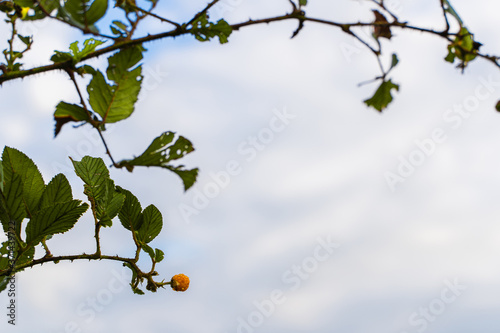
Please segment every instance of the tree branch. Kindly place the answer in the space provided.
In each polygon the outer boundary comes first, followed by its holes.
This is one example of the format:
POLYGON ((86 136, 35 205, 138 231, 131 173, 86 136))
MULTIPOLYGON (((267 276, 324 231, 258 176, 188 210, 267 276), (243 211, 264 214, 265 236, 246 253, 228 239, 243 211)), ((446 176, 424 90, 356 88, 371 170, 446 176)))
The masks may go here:
MULTIPOLYGON (((247 21, 230 25, 232 30, 236 31, 244 27, 262 24, 266 24, 293 19, 301 19, 305 21, 313 22, 333 26, 339 28, 344 32, 349 34, 361 41, 359 37, 354 36, 350 28, 354 27, 379 26, 389 26, 392 28, 399 28, 405 30, 412 30, 432 34, 450 41, 452 37, 458 33, 449 33, 445 31, 439 31, 427 28, 419 27, 410 25, 404 22, 379 23, 367 22, 342 23, 304 16, 297 12, 284 15, 256 20, 251 19, 247 21)), ((175 37, 192 33, 192 29, 186 29, 186 24, 178 28, 170 31, 129 40, 117 42, 109 46, 95 51, 82 58, 80 62, 101 56, 119 49, 148 42, 170 37, 175 37)), ((16 79, 55 70, 61 70, 69 66, 73 66, 71 59, 67 61, 20 71, 12 71, 0 75, 0 85, 5 82, 16 79)), ((482 55, 477 55, 492 62, 497 66, 497 62, 498 58, 490 56, 482 55)), ((213 0, 205 9, 202 13, 215 4, 218 0, 213 0)), ((369 47, 372 52, 378 52, 364 41, 365 46, 369 47)))

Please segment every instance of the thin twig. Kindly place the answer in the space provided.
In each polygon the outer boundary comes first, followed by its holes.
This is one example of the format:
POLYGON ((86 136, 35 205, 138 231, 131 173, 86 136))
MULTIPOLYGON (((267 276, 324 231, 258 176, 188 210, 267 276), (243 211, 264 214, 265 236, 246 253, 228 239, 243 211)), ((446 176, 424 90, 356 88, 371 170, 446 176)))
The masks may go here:
POLYGON ((177 28, 181 28, 181 26, 180 24, 165 18, 159 16, 155 14, 150 11, 147 11, 137 6, 132 5, 132 9, 133 8, 141 12, 147 16, 151 16, 163 22, 165 22, 173 25, 177 27, 177 28))
POLYGON ((204 9, 196 14, 196 15, 185 25, 188 26, 190 25, 200 17, 205 14, 208 10, 218 2, 221 0, 213 0, 212 2, 207 5, 204 9))
POLYGON ((106 142, 102 133, 101 129, 99 127, 95 127, 98 132, 101 139, 104 145, 106 150, 106 154, 109 156, 114 167, 117 167, 117 164, 113 158, 106 142))
POLYGON ((443 12, 443 16, 445 21, 446 27, 444 31, 443 32, 447 33, 449 31, 450 27, 450 25, 447 16, 447 12, 445 6, 444 0, 440 0, 441 7, 443 12))

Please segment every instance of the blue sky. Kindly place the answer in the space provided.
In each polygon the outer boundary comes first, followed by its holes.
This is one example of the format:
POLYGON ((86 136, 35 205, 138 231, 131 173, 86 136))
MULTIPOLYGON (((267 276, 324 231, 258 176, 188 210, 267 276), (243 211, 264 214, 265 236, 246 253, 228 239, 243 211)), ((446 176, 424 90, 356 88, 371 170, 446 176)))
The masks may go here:
MULTIPOLYGON (((361 103, 374 92, 375 85, 356 86, 378 74, 376 61, 368 51, 331 27, 307 24, 298 37, 290 41, 296 22, 251 27, 231 35, 229 44, 199 43, 190 38, 159 41, 146 45, 143 88, 134 115, 108 131, 107 140, 117 160, 139 154, 161 131, 172 130, 190 139, 197 150, 183 161, 188 166, 202 169, 198 183, 185 194, 179 178, 163 170, 136 169, 132 175, 123 170, 110 170, 117 184, 133 191, 144 206, 155 203, 164 215, 164 229, 153 245, 164 250, 167 258, 157 267, 162 278, 185 272, 193 282, 185 294, 166 290, 137 297, 125 284, 130 275, 117 264, 103 262, 45 265, 18 274, 19 304, 17 332, 85 332, 317 332, 428 333, 496 332, 500 329, 498 296, 500 288, 498 203, 500 159, 498 151, 500 116, 493 108, 500 96, 500 72, 491 64, 478 60, 463 73, 444 61, 447 45, 441 40, 414 32, 396 31, 390 43, 384 42, 387 57, 396 50, 401 61, 391 76, 402 87, 390 107, 382 115, 361 103)), ((89 128, 66 129, 54 140, 52 114, 58 101, 79 101, 64 73, 53 73, 4 84, 0 90, 1 108, 0 143, 20 149, 34 159, 47 181, 62 170, 74 186, 74 195, 83 199, 81 182, 66 168, 68 155, 78 159, 85 154, 104 157, 104 149, 89 128)), ((487 53, 500 54, 496 1, 452 2, 487 53)), ((25 58, 29 65, 47 64, 53 49, 65 50, 78 35, 53 22, 36 28, 34 51, 25 58)), ((310 1, 307 10, 311 16, 343 20, 372 19, 368 1, 310 1)), ((233 22, 281 13, 289 9, 286 1, 224 1, 227 20, 233 22)), ((442 27, 438 1, 391 1, 401 18, 415 25, 442 27)), ((76 253, 93 251, 92 221, 87 214, 71 233, 51 239, 53 253, 76 253)), ((102 234, 105 253, 129 255, 132 251, 127 233, 117 223, 102 234)), ((159 6, 158 14, 181 18, 203 6, 205 1, 193 1, 185 5, 159 6)), ((0 323, 1 332, 15 332, 3 319, 0 323)), ((5 44, 7 28, 0 29, 0 42, 5 44)), ((95 66, 106 66, 104 57, 91 62, 95 66)), ((7 304, 6 294, 0 295, 0 304, 7 304)), ((155 24, 147 28, 156 31, 164 26, 155 24)))

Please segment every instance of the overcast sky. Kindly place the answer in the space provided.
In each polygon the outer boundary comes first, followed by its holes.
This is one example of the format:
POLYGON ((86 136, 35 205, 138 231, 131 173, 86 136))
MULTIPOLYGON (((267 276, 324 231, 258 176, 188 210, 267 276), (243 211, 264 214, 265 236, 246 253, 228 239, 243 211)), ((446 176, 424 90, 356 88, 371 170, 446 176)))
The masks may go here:
MULTIPOLYGON (((154 42, 146 45, 143 88, 134 114, 105 133, 111 150, 118 160, 140 154, 155 136, 171 130, 190 139, 197 150, 182 162, 201 171, 197 184, 184 194, 180 179, 169 171, 137 168, 132 175, 124 170, 110 170, 115 182, 136 194, 144 207, 155 203, 164 216, 164 229, 151 245, 163 249, 166 256, 157 269, 163 279, 183 272, 191 278, 191 287, 183 294, 168 289, 138 297, 127 286, 131 275, 117 263, 95 262, 48 264, 18 274, 18 326, 13 330, 3 313, 0 327, 1 332, 170 332, 243 333, 260 332, 439 333, 498 332, 500 327, 498 295, 500 291, 500 171, 500 114, 493 109, 500 96, 500 70, 484 60, 473 62, 464 74, 443 59, 447 53, 445 41, 419 33, 396 30, 390 43, 383 41, 387 65, 394 50, 401 61, 390 77, 402 86, 390 107, 381 114, 361 102, 372 95, 377 85, 356 86, 378 75, 376 58, 352 39, 331 27, 307 23, 297 38, 290 40, 296 21, 247 28, 231 35, 229 44, 201 43, 189 37, 154 42)), ((84 155, 101 156, 110 164, 96 135, 86 127, 75 129, 66 126, 54 140, 52 114, 58 101, 79 102, 73 87, 64 73, 52 73, 6 83, 1 88, 0 144, 18 148, 36 161, 47 183, 59 171, 68 175, 76 196, 84 200, 82 184, 69 167, 68 155, 78 160, 84 155)), ((453 4, 486 53, 500 54, 498 12, 500 5, 492 0, 471 1, 455 0, 453 4)), ((54 49, 66 51, 70 43, 81 36, 55 22, 20 28, 35 34, 34 50, 25 57, 28 65, 47 65, 54 49)), ((286 0, 223 0, 212 16, 224 15, 230 23, 288 12, 286 0)), ((306 11, 311 16, 350 22, 373 19, 369 1, 310 1, 306 11)), ((438 0, 388 1, 403 21, 438 29, 443 27, 438 0)), ((70 233, 54 237, 49 243, 54 255, 94 251, 92 219, 88 213, 70 233)), ((134 255, 129 236, 118 223, 102 232, 103 253, 134 255)), ((181 21, 204 6, 207 1, 160 2, 157 14, 181 21)), ((5 48, 9 26, 0 27, 0 47, 5 48)), ((153 23, 140 33, 160 31, 167 25, 153 23)), ((88 63, 106 69, 105 56, 88 63)), ((8 297, 2 292, 0 299, 5 314, 8 297)))

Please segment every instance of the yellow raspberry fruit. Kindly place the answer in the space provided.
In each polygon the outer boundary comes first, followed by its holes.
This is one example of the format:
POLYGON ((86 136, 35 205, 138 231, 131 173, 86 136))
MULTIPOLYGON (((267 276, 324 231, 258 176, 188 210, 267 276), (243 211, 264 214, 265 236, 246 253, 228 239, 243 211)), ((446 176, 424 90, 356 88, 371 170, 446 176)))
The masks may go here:
POLYGON ((173 276, 171 280, 171 286, 173 290, 178 291, 185 291, 188 289, 190 282, 189 277, 183 274, 178 274, 174 276, 173 276))

